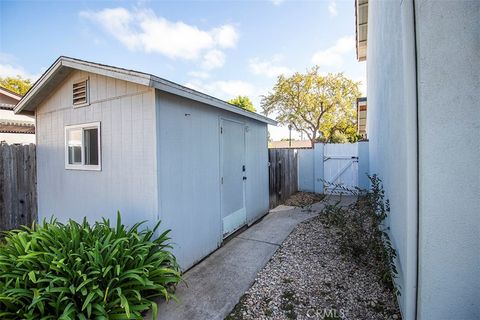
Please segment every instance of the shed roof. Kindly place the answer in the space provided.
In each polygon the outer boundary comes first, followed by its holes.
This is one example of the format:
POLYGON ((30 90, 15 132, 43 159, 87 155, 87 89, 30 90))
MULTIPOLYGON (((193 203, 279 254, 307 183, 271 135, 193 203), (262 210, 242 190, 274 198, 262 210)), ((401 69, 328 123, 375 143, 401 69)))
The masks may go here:
POLYGON ((256 113, 245 110, 219 99, 186 87, 151 74, 86 61, 69 57, 61 56, 52 64, 18 103, 14 110, 16 114, 22 111, 32 111, 50 94, 52 90, 70 74, 74 70, 80 70, 135 83, 155 88, 159 90, 200 102, 214 107, 228 111, 269 124, 276 125, 277 122, 269 118, 256 113))

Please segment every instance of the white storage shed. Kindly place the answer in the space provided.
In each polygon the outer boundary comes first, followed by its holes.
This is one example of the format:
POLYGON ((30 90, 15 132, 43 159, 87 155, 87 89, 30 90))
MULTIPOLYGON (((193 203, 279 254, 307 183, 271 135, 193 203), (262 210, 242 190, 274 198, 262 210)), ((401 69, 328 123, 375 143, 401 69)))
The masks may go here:
POLYGON ((117 210, 121 212, 123 221, 129 224, 148 219, 150 225, 161 219, 163 227, 172 229, 174 251, 183 269, 187 269, 220 246, 224 238, 243 226, 252 223, 267 213, 269 208, 267 130, 267 124, 277 124, 273 120, 237 107, 218 99, 149 74, 99 64, 60 56, 17 105, 14 112, 34 111, 37 125, 37 181, 39 220, 53 215, 63 221, 71 218, 79 221, 85 216, 91 221, 106 217, 115 220, 117 210))

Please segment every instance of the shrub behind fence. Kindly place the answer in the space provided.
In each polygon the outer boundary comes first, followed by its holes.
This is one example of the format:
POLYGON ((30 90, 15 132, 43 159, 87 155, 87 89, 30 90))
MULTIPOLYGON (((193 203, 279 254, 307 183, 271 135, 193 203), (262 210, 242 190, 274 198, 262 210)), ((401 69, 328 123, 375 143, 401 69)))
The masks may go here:
POLYGON ((0 231, 3 231, 17 228, 23 225, 31 225, 33 221, 36 221, 37 215, 36 175, 36 164, 35 145, 16 145, 0 144, 0 231))

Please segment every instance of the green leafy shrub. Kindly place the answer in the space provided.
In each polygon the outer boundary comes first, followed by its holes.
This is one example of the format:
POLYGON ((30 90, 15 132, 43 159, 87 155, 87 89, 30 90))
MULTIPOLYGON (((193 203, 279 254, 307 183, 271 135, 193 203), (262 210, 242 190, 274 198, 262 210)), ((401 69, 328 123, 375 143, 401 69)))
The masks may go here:
POLYGON ((395 262, 397 255, 396 251, 390 239, 388 231, 389 229, 385 222, 390 212, 389 200, 385 198, 385 193, 381 181, 377 175, 368 176, 370 180, 371 186, 370 190, 363 190, 358 188, 350 189, 344 186, 331 184, 330 187, 341 192, 354 195, 358 197, 356 202, 349 206, 345 207, 340 206, 340 201, 334 204, 325 206, 322 217, 322 222, 328 227, 334 227, 340 237, 340 249, 343 254, 353 258, 357 262, 369 266, 378 273, 379 278, 388 288, 393 289, 395 293, 400 294, 400 289, 394 281, 398 274, 395 262))
POLYGON ((175 297, 173 293, 176 285, 181 279, 179 268, 175 258, 170 251, 168 230, 154 239, 159 222, 153 230, 139 230, 141 222, 128 229, 121 223, 120 214, 118 215, 116 227, 110 226, 110 221, 105 219, 92 225, 85 220, 81 224, 71 220, 65 225, 54 220, 22 230, 8 231, 0 246, 0 319, 142 319, 142 312, 152 309, 154 318, 157 318, 157 306, 154 300, 158 296, 168 300, 175 297))

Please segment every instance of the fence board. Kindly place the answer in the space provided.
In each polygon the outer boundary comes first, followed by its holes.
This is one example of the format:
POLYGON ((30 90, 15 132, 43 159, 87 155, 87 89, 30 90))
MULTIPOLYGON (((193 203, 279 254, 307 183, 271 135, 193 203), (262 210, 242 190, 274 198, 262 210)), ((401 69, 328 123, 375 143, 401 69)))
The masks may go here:
POLYGON ((297 150, 293 149, 269 149, 269 191, 270 209, 284 203, 289 196, 298 191, 297 162, 297 150))
POLYGON ((14 145, 0 144, 0 231, 3 231, 17 228, 23 225, 31 225, 37 218, 36 174, 36 166, 35 145, 14 145))

